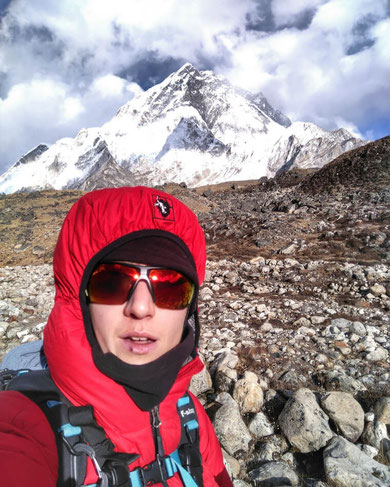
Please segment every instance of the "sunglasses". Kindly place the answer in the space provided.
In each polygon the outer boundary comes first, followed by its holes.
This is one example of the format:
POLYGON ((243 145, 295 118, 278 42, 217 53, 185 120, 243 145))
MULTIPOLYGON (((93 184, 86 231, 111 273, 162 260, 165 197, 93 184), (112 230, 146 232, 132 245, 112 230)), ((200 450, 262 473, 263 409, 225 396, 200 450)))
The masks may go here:
POLYGON ((180 273, 171 269, 122 263, 108 263, 98 265, 91 276, 88 287, 87 295, 91 303, 106 304, 111 305, 122 304, 129 300, 136 287, 141 280, 146 282, 154 302, 157 307, 167 309, 176 310, 186 308, 190 303, 194 293, 194 284, 186 277, 180 273))

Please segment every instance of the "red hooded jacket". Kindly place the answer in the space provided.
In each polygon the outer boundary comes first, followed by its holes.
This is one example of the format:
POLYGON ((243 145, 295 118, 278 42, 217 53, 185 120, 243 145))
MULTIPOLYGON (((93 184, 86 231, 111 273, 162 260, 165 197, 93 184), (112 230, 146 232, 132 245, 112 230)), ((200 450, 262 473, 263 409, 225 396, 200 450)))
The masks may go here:
MULTIPOLYGON (((147 465, 155 459, 156 455, 149 412, 139 409, 121 385, 99 371, 93 362, 90 345, 86 335, 80 300, 82 279, 87 265, 94 256, 112 242, 130 233, 142 230, 163 230, 174 234, 185 243, 193 256, 200 285, 204 278, 206 253, 203 232, 194 215, 186 206, 173 197, 162 192, 143 187, 98 190, 85 195, 73 206, 64 222, 54 254, 54 269, 56 292, 55 303, 44 332, 44 348, 52 378, 61 391, 75 406, 93 405, 95 417, 115 446, 116 451, 141 454, 130 468, 147 465), (169 205, 170 211, 166 216, 157 208, 158 200, 163 200, 169 205)), ((0 394, 0 484, 9 487, 52 487, 56 486, 58 462, 54 435, 45 416, 37 406, 19 392, 5 391, 0 394)), ((177 401, 185 392, 192 376, 202 370, 202 362, 197 357, 182 367, 169 393, 159 405, 161 424, 160 428, 164 449, 169 454, 176 449, 180 440, 181 427, 176 408, 177 401)), ((200 403, 194 398, 199 425, 204 487, 218 486, 231 487, 232 483, 224 467, 221 450, 210 421, 200 403)), ((86 485, 96 483, 97 477, 92 464, 88 464, 86 485)), ((168 482, 169 486, 182 486, 179 475, 175 474, 168 482)))

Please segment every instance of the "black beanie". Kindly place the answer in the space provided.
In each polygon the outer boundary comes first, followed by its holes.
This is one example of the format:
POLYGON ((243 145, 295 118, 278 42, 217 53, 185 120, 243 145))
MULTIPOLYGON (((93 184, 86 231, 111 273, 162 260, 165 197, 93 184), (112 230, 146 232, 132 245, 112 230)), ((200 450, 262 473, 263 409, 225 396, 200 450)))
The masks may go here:
POLYGON ((192 255, 184 243, 178 240, 163 236, 145 236, 125 242, 121 245, 115 248, 105 255, 101 262, 125 261, 151 266, 171 268, 187 276, 198 288, 198 277, 195 264, 192 255))

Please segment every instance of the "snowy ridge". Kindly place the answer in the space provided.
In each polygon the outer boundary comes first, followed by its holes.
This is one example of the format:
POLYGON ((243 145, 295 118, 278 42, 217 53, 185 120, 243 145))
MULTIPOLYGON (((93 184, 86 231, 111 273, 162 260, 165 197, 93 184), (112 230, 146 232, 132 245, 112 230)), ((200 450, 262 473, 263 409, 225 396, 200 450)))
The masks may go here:
POLYGON ((340 129, 332 131, 326 131, 312 123, 304 122, 294 122, 287 128, 285 132, 275 143, 269 155, 269 161, 268 168, 271 174, 278 174, 294 167, 303 168, 320 168, 343 153, 365 143, 365 142, 355 138, 345 129, 340 129))
POLYGON ((82 129, 74 139, 62 138, 50 147, 41 145, 29 152, 0 177, 0 192, 10 193, 23 190, 103 187, 120 184, 141 184, 154 185, 172 181, 185 182, 190 186, 221 182, 226 180, 253 179, 266 175, 270 176, 293 167, 320 167, 341 153, 364 143, 343 129, 328 132, 310 123, 290 121, 286 116, 272 107, 262 93, 255 95, 234 87, 225 79, 208 71, 199 72, 191 64, 186 64, 161 83, 142 93, 120 108, 114 118, 99 128, 82 129))

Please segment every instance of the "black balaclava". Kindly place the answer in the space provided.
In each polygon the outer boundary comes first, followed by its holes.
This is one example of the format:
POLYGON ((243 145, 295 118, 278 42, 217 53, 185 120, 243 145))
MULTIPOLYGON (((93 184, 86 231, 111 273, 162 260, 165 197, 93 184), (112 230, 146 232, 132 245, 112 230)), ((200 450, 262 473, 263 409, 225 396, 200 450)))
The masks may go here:
MULTIPOLYGON (((151 266, 172 268, 186 275, 195 285, 195 290, 185 323, 181 342, 162 356, 152 362, 142 365, 135 365, 127 364, 111 353, 103 353, 94 334, 89 312, 84 313, 86 324, 86 333, 92 348, 93 359, 96 366, 101 372, 122 385, 130 396, 140 409, 148 411, 160 403, 168 394, 183 364, 190 358, 195 357, 199 331, 199 327, 196 304, 199 285, 196 268, 192 255, 183 241, 174 235, 161 231, 140 231, 121 239, 118 246, 115 242, 99 253, 100 259, 92 259, 96 261, 87 274, 88 280, 94 267, 101 262, 125 261, 143 264, 151 266)), ((82 283, 86 284, 85 278, 82 283)))

